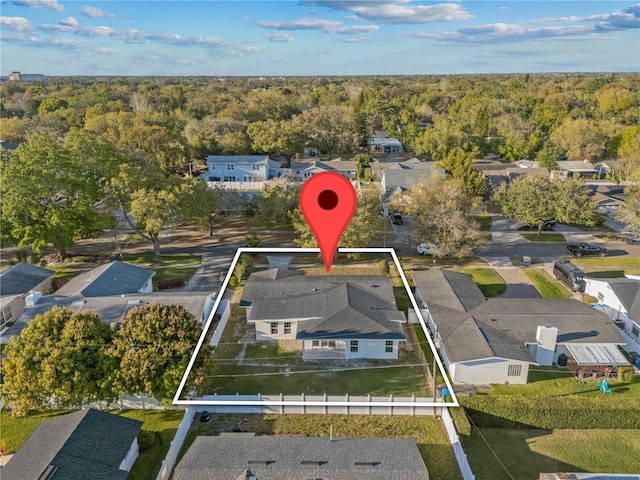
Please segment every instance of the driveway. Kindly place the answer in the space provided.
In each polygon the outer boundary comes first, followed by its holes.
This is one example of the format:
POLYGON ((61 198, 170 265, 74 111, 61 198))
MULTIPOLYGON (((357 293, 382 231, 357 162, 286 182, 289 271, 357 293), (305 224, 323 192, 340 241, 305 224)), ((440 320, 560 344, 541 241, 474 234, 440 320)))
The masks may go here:
POLYGON ((541 296, 537 289, 535 288, 523 274, 519 268, 513 267, 509 267, 505 268, 493 268, 500 275, 507 285, 507 291, 499 298, 541 298, 541 296))

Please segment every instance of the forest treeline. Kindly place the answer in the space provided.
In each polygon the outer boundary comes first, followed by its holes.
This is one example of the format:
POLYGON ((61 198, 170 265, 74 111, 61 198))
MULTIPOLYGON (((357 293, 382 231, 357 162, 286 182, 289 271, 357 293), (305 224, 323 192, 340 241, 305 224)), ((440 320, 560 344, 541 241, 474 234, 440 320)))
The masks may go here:
POLYGON ((0 86, 0 130, 3 141, 22 143, 37 133, 61 142, 72 128, 89 130, 110 143, 125 157, 155 161, 164 172, 185 174, 204 164, 206 154, 270 154, 294 159, 308 144, 329 156, 354 154, 365 150, 369 137, 379 129, 401 140, 407 150, 428 160, 443 161, 455 146, 476 157, 492 152, 509 161, 534 159, 551 168, 563 154, 570 159, 632 159, 640 153, 640 75, 631 73, 609 74, 546 74, 366 77, 213 78, 191 77, 48 77, 44 82, 24 83, 7 82, 0 86))

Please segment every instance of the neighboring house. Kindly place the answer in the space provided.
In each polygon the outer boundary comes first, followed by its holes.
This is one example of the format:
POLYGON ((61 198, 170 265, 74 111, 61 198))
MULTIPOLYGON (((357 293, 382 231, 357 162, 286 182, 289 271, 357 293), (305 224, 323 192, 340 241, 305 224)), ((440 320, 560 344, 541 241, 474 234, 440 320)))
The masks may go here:
POLYGON ((33 300, 37 301, 36 297, 49 293, 52 288, 52 281, 51 279, 55 272, 32 264, 22 262, 12 266, 0 273, 0 330, 8 322, 12 320, 16 320, 22 313, 25 307, 28 303, 33 304, 33 300))
POLYGON ((155 274, 155 271, 118 261, 114 261, 99 266, 73 278, 56 292, 56 296, 66 296, 81 295, 85 297, 91 297, 140 293, 148 293, 153 291, 152 278, 155 274))
POLYGON ((16 71, 10 73, 8 77, 9 81, 22 82, 39 81, 43 81, 45 77, 43 74, 26 74, 16 71))
POLYGON ((27 326, 28 322, 40 314, 45 313, 56 306, 70 308, 77 312, 84 311, 97 313, 102 322, 109 324, 117 324, 126 313, 132 308, 147 305, 153 303, 161 303, 165 305, 175 304, 182 305, 201 322, 205 322, 213 306, 213 296, 199 292, 170 292, 166 291, 141 294, 115 295, 90 297, 83 297, 82 295, 62 296, 55 294, 42 297, 32 306, 27 306, 22 314, 15 323, 2 335, 2 343, 7 343, 12 336, 17 336, 27 326))
POLYGON ((403 325, 406 321, 403 313, 397 310, 391 282, 384 276, 303 276, 285 269, 271 269, 253 273, 246 282, 240 306, 245 307, 247 321, 256 327, 256 340, 297 340, 301 342, 303 359, 342 359, 347 360, 357 358, 386 359, 398 359, 399 342, 404 341, 403 325))
POLYGON ((327 172, 333 172, 338 173, 350 180, 355 180, 357 175, 357 163, 352 161, 340 159, 335 159, 333 160, 327 160, 323 161, 319 160, 307 161, 292 161, 291 164, 290 173, 300 180, 304 181, 308 178, 318 173, 327 172))
POLYGON ((603 375, 606 368, 629 364, 617 347, 625 343, 619 331, 604 313, 576 300, 567 299, 517 298, 492 298, 487 300, 468 274, 446 270, 431 270, 413 274, 417 301, 434 337, 444 362, 454 383, 486 384, 493 383, 526 383, 530 365, 565 365, 573 374, 580 370, 587 376, 603 375))
POLYGON ((369 146, 373 152, 378 152, 386 154, 397 153, 402 152, 402 143, 398 139, 386 137, 371 137, 369 140, 369 146))
POLYGON ((446 177, 445 171, 439 166, 437 162, 430 162, 422 161, 416 158, 413 158, 402 162, 388 163, 390 162, 378 163, 374 168, 381 180, 380 184, 382 189, 383 207, 384 213, 388 215, 389 203, 393 201, 397 205, 410 202, 408 193, 412 187, 421 182, 435 178, 442 178, 446 177))
POLYGON ((608 175, 612 175, 616 176, 620 180, 624 179, 624 172, 619 161, 615 160, 607 160, 595 164, 595 168, 597 172, 599 180, 600 179, 604 178, 608 175))
POLYGON ((625 200, 624 185, 610 184, 600 184, 594 183, 589 185, 591 191, 590 198, 596 202, 598 211, 604 214, 615 214, 618 210, 625 200))
POLYGON ((522 165, 498 162, 475 162, 474 166, 483 176, 491 193, 495 193, 503 184, 509 184, 519 177, 536 175, 549 176, 549 171, 545 168, 535 166, 535 162, 527 163, 517 162, 522 165))
POLYGON ((5 466, 0 469, 0 477, 4 480, 82 480, 86 479, 99 480, 125 480, 137 457, 139 450, 137 436, 144 422, 93 409, 87 409, 52 418, 41 423, 5 466))
POLYGON ((222 155, 211 155, 206 158, 207 168, 207 172, 199 176, 209 182, 263 182, 271 179, 280 177, 282 173, 280 162, 271 159, 266 155, 246 155, 242 156, 222 155))
POLYGON ((340 480, 348 479, 387 480, 395 479, 410 480, 429 480, 429 474, 414 439, 406 438, 339 438, 260 436, 250 433, 223 433, 218 436, 198 436, 175 468, 172 480, 194 480, 198 479, 219 480, 302 480, 307 479, 340 480))
POLYGON ((586 159, 580 161, 563 160, 557 162, 558 170, 563 172, 567 172, 568 175, 593 177, 593 176, 599 174, 592 162, 586 159))
POLYGON ((597 308, 602 310, 614 323, 620 330, 622 336, 626 342, 625 351, 640 353, 640 279, 622 278, 586 278, 585 294, 590 295, 598 300, 597 308))

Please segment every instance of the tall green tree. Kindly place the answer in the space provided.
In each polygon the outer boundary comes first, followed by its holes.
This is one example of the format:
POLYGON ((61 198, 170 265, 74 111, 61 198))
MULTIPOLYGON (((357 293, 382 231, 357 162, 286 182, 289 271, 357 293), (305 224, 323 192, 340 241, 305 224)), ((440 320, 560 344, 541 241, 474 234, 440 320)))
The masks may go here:
POLYGON ((475 169, 473 162, 475 156, 474 153, 467 152, 459 147, 454 147, 448 153, 441 163, 443 169, 455 179, 459 180, 468 192, 473 195, 482 196, 486 193, 486 186, 483 178, 479 171, 475 169))
POLYGON ((2 238, 18 245, 31 245, 35 252, 42 253, 51 243, 60 259, 66 257, 66 249, 74 244, 74 240, 91 231, 97 220, 96 203, 103 199, 103 186, 111 168, 115 168, 119 160, 118 154, 110 144, 98 140, 86 132, 73 130, 69 132, 65 146, 41 134, 34 134, 11 155, 4 164, 0 176, 0 195, 2 206, 0 230, 2 238))
POLYGON ((548 176, 534 175, 525 177, 519 177, 509 184, 502 185, 494 196, 494 200, 500 207, 503 214, 512 219, 527 222, 538 226, 538 235, 542 232, 544 222, 550 219, 555 219, 559 222, 589 225, 596 225, 603 219, 597 211, 597 205, 590 197, 590 189, 580 177, 570 177, 552 180, 548 176))
POLYGON ((477 197, 469 193, 461 181, 454 179, 427 179, 412 187, 407 200, 397 207, 401 210, 413 216, 414 220, 413 242, 417 245, 423 242, 432 242, 439 246, 438 256, 449 256, 459 258, 470 255, 473 249, 483 243, 482 236, 476 221, 470 216, 470 212, 477 202, 477 197))
MULTIPOLYGON (((116 378, 116 384, 120 390, 131 394, 144 393, 165 401, 172 399, 202 331, 200 324, 193 315, 180 305, 165 305, 156 303, 131 309, 122 319, 122 325, 114 337, 114 356, 119 360, 119 367, 116 378)), ((209 348, 203 344, 204 349, 209 348)))
POLYGON ((640 236, 640 187, 634 183, 625 187, 625 202, 620 207, 615 218, 626 225, 626 229, 635 236, 640 236))
POLYGON ((4 384, 3 393, 9 402, 13 402, 16 415, 23 415, 33 409, 51 407, 80 407, 83 403, 97 401, 113 401, 116 397, 110 382, 116 363, 108 353, 112 338, 111 328, 100 320, 96 314, 88 312, 75 312, 70 309, 55 307, 49 311, 32 319, 20 335, 12 338, 5 349, 6 357, 2 364, 4 384))

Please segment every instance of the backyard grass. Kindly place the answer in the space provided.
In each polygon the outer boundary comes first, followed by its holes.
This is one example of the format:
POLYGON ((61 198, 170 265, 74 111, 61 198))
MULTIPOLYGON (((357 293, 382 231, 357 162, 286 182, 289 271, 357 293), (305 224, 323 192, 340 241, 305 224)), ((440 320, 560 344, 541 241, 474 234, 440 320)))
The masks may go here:
MULTIPOLYGON (((488 393, 495 395, 504 395, 528 397, 571 397, 575 398, 594 397, 602 397, 602 393, 599 389, 595 380, 587 380, 585 384, 578 382, 574 375, 569 372, 543 367, 533 367, 529 372, 528 384, 522 385, 512 385, 492 384, 488 393)), ((640 398, 640 376, 636 376, 631 383, 610 379, 608 383, 612 391, 612 398, 640 398)))
POLYGON ((456 462, 440 421, 431 417, 411 416, 322 415, 244 415, 212 415, 211 421, 205 424, 199 423, 189 434, 181 451, 182 456, 198 435, 217 435, 222 432, 237 431, 248 431, 266 435, 287 435, 321 437, 328 437, 331 429, 334 437, 414 438, 429 472, 430 480, 459 480, 460 476, 456 462))
POLYGON ((481 480, 538 480, 540 472, 594 472, 637 473, 640 454, 640 436, 637 431, 616 429, 578 430, 499 429, 480 428, 480 433, 474 428, 470 437, 463 439, 463 445, 476 479, 481 480), (506 467, 510 474, 506 472, 500 462, 506 467))
POLYGON ((495 297, 505 292, 507 287, 504 281, 493 269, 487 268, 454 268, 453 270, 471 275, 474 282, 486 297, 495 297))
POLYGON ((534 233, 520 233, 521 236, 527 240, 534 242, 564 242, 565 238, 562 234, 556 233, 543 233, 539 235, 534 233))
MULTIPOLYGON (((420 324, 414 324, 413 326, 416 333, 417 338, 423 352, 426 360, 429 365, 432 366, 433 358, 433 353, 427 340, 424 332, 420 324)), ((439 385, 444 384, 444 379, 439 369, 437 369, 436 380, 436 384, 439 385)))
MULTIPOLYGON (((158 442, 146 452, 141 452, 127 478, 138 480, 151 480, 155 478, 184 413, 182 410, 116 410, 109 413, 143 421, 143 429, 154 432, 158 438, 158 442)), ((0 437, 6 440, 7 450, 12 453, 17 451, 42 421, 72 412, 68 410, 48 410, 42 412, 34 413, 25 417, 15 418, 5 411, 0 414, 0 437)))
POLYGON ((201 263, 201 257, 196 255, 180 254, 170 255, 164 254, 159 259, 150 254, 130 255, 124 254, 123 261, 137 265, 150 268, 177 266, 185 266, 189 265, 196 266, 201 263))
POLYGON ((550 276, 546 271, 539 269, 526 269, 521 271, 535 287, 543 298, 571 298, 572 295, 570 291, 550 276))
POLYGON ((176 278, 183 278, 186 284, 195 273, 199 267, 161 267, 159 268, 154 268, 156 275, 152 278, 152 282, 155 290, 157 288, 159 283, 164 280, 176 278))

